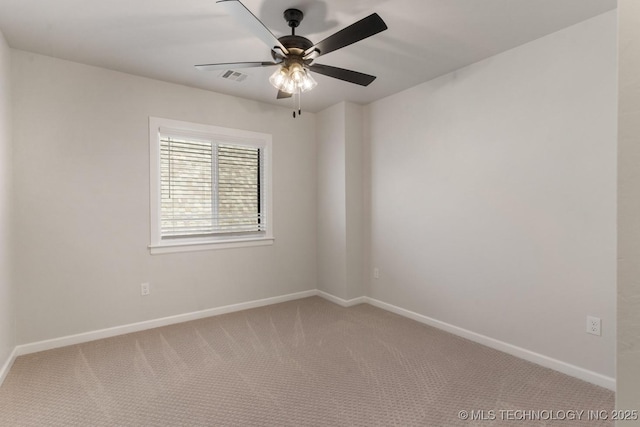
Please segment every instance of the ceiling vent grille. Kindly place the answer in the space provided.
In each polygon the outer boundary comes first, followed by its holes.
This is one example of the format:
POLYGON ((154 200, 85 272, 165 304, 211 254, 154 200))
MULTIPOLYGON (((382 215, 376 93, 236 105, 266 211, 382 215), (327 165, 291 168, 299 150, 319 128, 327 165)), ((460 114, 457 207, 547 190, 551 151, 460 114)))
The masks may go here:
POLYGON ((231 70, 227 70, 222 72, 219 76, 224 79, 229 80, 240 82, 244 81, 248 76, 247 74, 244 74, 237 71, 231 70))

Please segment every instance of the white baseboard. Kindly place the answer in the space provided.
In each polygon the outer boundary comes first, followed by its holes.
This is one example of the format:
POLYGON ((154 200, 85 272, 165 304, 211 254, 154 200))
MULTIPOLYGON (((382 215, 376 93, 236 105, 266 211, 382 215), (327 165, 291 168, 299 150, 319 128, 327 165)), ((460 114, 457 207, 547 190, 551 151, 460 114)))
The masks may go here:
POLYGON ((17 346, 13 353, 17 356, 28 354, 91 341, 169 325, 248 309, 260 307, 317 295, 316 289, 312 290, 257 300, 188 313, 119 326, 41 341, 17 346))
POLYGON ((615 391, 616 386, 616 380, 610 377, 573 365, 514 345, 467 330, 411 311, 369 297, 365 297, 366 302, 377 307, 445 331, 528 361, 597 385, 615 391))
POLYGON ((0 369, 0 386, 1 386, 9 372, 17 356, 18 356, 17 351, 17 347, 14 347, 8 358, 5 362, 0 369))
POLYGON ((348 300, 343 299, 323 291, 317 290, 316 295, 321 297, 327 300, 343 307, 350 307, 359 304, 367 302, 367 297, 363 296, 348 300))
POLYGON ((21 345, 15 347, 11 354, 0 370, 0 386, 8 373, 16 357, 23 355, 130 333, 213 316, 314 296, 318 296, 343 307, 349 307, 363 303, 367 303, 377 307, 462 337, 531 362, 615 391, 615 379, 550 357, 440 321, 369 297, 364 296, 348 300, 337 297, 326 292, 315 289, 301 292, 230 305, 125 325, 21 345))

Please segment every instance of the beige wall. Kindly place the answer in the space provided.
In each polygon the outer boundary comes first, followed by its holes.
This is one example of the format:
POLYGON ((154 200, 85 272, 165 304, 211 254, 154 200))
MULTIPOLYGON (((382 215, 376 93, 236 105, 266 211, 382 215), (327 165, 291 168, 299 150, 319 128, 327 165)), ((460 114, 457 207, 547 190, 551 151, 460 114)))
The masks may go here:
POLYGON ((305 114, 294 121, 288 109, 18 51, 13 53, 15 163, 21 166, 15 169, 16 259, 16 280, 18 284, 18 340, 20 344, 306 290, 316 289, 316 191, 315 114, 305 114), (273 134, 273 200, 275 245, 271 246, 160 255, 149 255, 149 183, 148 116, 155 116, 273 134), (151 282, 151 296, 140 297, 140 282, 151 282))
MULTIPOLYGON (((640 180, 640 3, 636 0, 618 0, 619 21, 618 25, 619 55, 618 186, 618 328, 617 355, 617 408, 627 410, 638 410, 640 402, 640 196, 638 192, 640 180)), ((640 425, 640 421, 621 423, 617 425, 640 425)))
POLYGON ((496 339, 610 378, 614 376, 615 351, 616 221, 616 11, 612 11, 372 104, 368 106, 370 173, 370 210, 371 235, 369 266, 380 267, 380 280, 371 279, 371 297, 491 338, 496 339), (602 317, 602 337, 585 334, 586 315, 602 317))
POLYGON ((15 344, 14 311, 15 307, 14 298, 15 292, 12 279, 11 223, 12 163, 11 140, 12 136, 11 123, 12 105, 11 107, 10 63, 11 55, 10 50, 1 32, 0 34, 0 370, 7 359, 15 344))

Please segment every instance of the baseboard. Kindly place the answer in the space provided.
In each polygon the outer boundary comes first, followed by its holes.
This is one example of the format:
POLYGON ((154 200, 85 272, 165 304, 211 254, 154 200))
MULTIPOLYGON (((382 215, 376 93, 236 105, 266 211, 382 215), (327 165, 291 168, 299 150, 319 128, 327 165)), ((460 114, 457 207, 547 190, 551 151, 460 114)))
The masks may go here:
POLYGON ((17 353, 17 349, 15 346, 8 358, 5 362, 0 369, 0 386, 1 386, 9 372, 18 354, 17 353))
POLYGON ((316 295, 321 297, 327 300, 343 307, 350 307, 359 304, 367 302, 367 297, 363 296, 348 300, 343 299, 323 291, 317 290, 316 295))
POLYGON ((318 295, 316 289, 306 291, 224 306, 151 320, 104 329, 56 338, 17 346, 14 352, 14 357, 38 352, 92 341, 155 328, 218 315, 285 302, 318 295))
POLYGON ((528 361, 554 370, 614 391, 616 387, 616 380, 612 378, 553 358, 486 336, 413 312, 369 297, 365 297, 366 302, 377 307, 445 331, 528 361))
POLYGON ((225 306, 146 321, 47 340, 16 346, 9 357, 0 370, 0 385, 4 380, 17 356, 43 351, 120 335, 233 312, 280 303, 313 296, 318 296, 343 307, 350 307, 364 302, 380 308, 442 330, 523 359, 614 391, 616 383, 615 379, 550 357, 443 322, 369 297, 364 296, 347 300, 337 297, 326 292, 314 289, 306 291, 225 306))

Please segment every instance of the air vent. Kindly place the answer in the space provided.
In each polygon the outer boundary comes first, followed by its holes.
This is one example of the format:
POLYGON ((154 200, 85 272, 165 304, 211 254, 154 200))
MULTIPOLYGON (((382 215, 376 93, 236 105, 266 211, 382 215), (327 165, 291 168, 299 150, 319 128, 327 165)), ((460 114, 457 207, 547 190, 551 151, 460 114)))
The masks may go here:
POLYGON ((248 75, 232 70, 227 70, 222 72, 219 76, 224 79, 240 82, 244 81, 248 76, 248 75))

